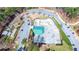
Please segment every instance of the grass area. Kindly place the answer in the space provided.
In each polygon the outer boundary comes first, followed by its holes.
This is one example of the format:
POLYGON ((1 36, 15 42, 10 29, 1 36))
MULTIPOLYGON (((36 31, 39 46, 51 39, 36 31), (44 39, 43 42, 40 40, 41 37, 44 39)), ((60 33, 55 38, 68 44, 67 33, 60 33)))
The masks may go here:
POLYGON ((7 44, 11 43, 13 40, 9 37, 11 36, 6 36, 8 35, 4 36, 3 42, 7 44))
POLYGON ((34 34, 32 29, 30 29, 30 35, 29 33, 30 37, 28 43, 28 51, 39 51, 39 47, 35 44, 33 42, 33 38, 34 34))
POLYGON ((28 51, 39 51, 39 47, 32 43, 28 48, 28 51))
POLYGON ((59 51, 71 51, 70 47, 68 45, 65 41, 63 41, 63 45, 57 45, 59 46, 52 44, 53 45, 49 45, 50 49, 50 51, 54 51, 52 50, 59 51))
POLYGON ((33 44, 31 46, 31 51, 39 51, 39 47, 33 44))
POLYGON ((28 49, 28 51, 39 51, 39 47, 35 44, 31 42, 33 41, 31 39, 28 44, 29 44, 28 49))
POLYGON ((15 41, 18 34, 19 30, 21 26, 17 28, 15 29, 17 29, 14 35, 14 39, 15 41))
POLYGON ((15 47, 14 51, 15 50, 19 48, 17 47, 20 45, 16 44, 15 47))
POLYGON ((62 40, 64 40, 70 48, 72 51, 72 46, 68 38, 62 29, 60 24, 56 21, 54 17, 52 18, 57 27, 60 31, 60 35, 62 36, 62 40))
POLYGON ((28 42, 26 38, 24 38, 21 43, 22 43, 22 44, 26 49, 27 47, 28 42))
POLYGON ((49 17, 47 16, 46 16, 40 15, 39 18, 41 19, 45 19, 49 17))

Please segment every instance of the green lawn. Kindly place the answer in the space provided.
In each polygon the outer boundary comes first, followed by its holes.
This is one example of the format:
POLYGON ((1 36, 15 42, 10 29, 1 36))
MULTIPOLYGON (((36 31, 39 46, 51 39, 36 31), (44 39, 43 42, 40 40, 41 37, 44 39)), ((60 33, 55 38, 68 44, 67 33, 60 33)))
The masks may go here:
POLYGON ((50 49, 50 51, 54 51, 52 50, 59 51, 72 51, 72 48, 71 50, 69 46, 64 40, 62 45, 55 45, 53 44, 49 45, 50 49))
POLYGON ((30 51, 39 51, 39 47, 32 43, 28 49, 30 51))
POLYGON ((53 20, 57 27, 60 31, 60 35, 62 36, 62 40, 64 40, 69 46, 71 50, 72 48, 72 46, 68 38, 62 29, 60 24, 58 23, 54 17, 52 17, 53 20))

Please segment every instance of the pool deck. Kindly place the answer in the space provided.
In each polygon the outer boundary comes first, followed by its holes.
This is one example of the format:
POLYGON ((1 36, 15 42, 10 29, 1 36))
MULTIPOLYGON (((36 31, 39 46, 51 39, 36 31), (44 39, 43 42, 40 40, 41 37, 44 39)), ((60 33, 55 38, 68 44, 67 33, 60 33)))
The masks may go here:
POLYGON ((40 43, 53 44, 61 44, 60 34, 58 29, 52 20, 53 19, 47 18, 49 19, 36 19, 35 22, 34 27, 35 25, 38 26, 43 26, 45 28, 44 33, 39 36, 40 35, 35 35, 34 40, 35 43, 40 43), (38 37, 39 37, 39 38, 38 39, 38 37), (42 40, 42 38, 43 38, 43 39, 42 40))

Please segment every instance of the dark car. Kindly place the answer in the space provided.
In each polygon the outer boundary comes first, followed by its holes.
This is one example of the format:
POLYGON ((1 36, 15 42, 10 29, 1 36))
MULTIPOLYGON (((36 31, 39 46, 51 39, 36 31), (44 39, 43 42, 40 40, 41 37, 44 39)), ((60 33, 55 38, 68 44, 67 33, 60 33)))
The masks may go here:
POLYGON ((26 51, 28 50, 24 47, 25 48, 21 47, 17 50, 20 51, 26 51))
POLYGON ((1 51, 10 51, 10 48, 3 48, 1 49, 0 50, 1 51))
POLYGON ((74 48, 74 51, 77 51, 77 48, 74 48))

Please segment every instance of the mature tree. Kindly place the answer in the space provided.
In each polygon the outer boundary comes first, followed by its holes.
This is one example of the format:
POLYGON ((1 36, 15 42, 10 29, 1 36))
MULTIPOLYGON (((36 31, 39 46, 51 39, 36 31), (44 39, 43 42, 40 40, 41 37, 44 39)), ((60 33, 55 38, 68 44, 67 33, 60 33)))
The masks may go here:
POLYGON ((5 35, 7 36, 4 36, 3 42, 6 44, 8 44, 12 43, 13 39, 10 38, 12 37, 5 35))
POLYGON ((21 11, 22 8, 16 7, 7 7, 5 8, 0 8, 0 21, 4 20, 7 16, 9 16, 15 14, 16 11, 21 11))
POLYGON ((79 11, 79 8, 73 7, 66 7, 62 9, 64 9, 64 10, 70 18, 73 18, 77 16, 79 11))

